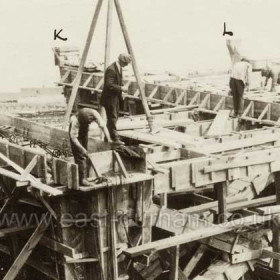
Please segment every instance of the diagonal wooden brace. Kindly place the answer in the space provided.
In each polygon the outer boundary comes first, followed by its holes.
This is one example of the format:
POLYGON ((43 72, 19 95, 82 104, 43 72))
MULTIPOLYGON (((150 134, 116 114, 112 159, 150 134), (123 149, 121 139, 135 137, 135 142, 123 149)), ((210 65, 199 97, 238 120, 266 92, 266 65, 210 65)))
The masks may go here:
POLYGON ((44 234, 49 225, 50 214, 48 212, 41 220, 41 221, 27 242, 12 265, 7 273, 3 279, 4 280, 14 280, 32 252, 44 234))

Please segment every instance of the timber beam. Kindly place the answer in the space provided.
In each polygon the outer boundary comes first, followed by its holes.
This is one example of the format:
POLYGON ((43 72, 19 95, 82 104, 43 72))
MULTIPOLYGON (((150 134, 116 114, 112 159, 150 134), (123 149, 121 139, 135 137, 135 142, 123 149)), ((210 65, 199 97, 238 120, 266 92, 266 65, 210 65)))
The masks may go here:
POLYGON ((32 252, 44 234, 49 225, 49 214, 46 214, 37 227, 23 248, 16 259, 13 264, 8 271, 3 279, 4 280, 11 280, 15 279, 22 267, 25 263, 32 252))
POLYGON ((195 229, 192 231, 181 234, 173 237, 167 238, 141 245, 137 247, 131 248, 124 250, 124 253, 133 258, 134 257, 152 252, 158 251, 170 248, 179 245, 186 243, 203 239, 211 236, 216 235, 238 229, 242 227, 246 227, 257 224, 262 224, 273 219, 272 215, 265 216, 253 215, 241 219, 237 219, 233 222, 229 222, 221 223, 220 225, 216 225, 212 224, 207 227, 203 231, 200 229, 195 229))
MULTIPOLYGON (((185 88, 165 86, 161 86, 153 84, 145 84, 145 94, 149 102, 175 107, 181 105, 185 106, 192 105, 198 105, 197 111, 204 113, 217 114, 218 110, 222 109, 225 110, 233 110, 233 104, 232 97, 206 92, 198 92, 191 90, 186 90, 185 88), (152 99, 148 97, 152 95, 152 99)), ((277 125, 278 121, 278 113, 280 110, 280 104, 247 99, 245 95, 245 101, 244 112, 247 112, 241 118, 244 120, 266 125, 277 125), (247 117, 249 113, 251 117, 247 117)), ((100 94, 101 90, 97 88, 104 75, 96 73, 93 76, 92 73, 83 72, 80 85, 79 87, 100 94), (87 88, 83 86, 85 82, 90 78, 88 77, 92 77, 90 82, 87 84, 87 88)), ((57 84, 71 87, 73 86, 72 82, 75 78, 77 74, 77 70, 65 67, 61 68, 62 76, 70 70, 71 74, 67 82, 61 82, 57 84)), ((126 98, 139 99, 140 101, 140 97, 134 94, 138 89, 136 81, 131 81, 129 92, 126 98)))

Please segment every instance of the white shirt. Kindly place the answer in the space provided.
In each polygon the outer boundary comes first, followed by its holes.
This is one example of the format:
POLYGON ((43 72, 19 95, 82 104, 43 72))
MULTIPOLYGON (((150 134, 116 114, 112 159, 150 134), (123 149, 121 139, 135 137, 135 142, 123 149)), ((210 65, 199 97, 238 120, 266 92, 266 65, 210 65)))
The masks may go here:
MULTIPOLYGON (((76 115, 72 115, 70 119, 71 124, 70 135, 71 139, 78 138, 79 134, 80 124, 76 115)), ((105 127, 105 124, 99 113, 97 111, 93 110, 95 120, 94 120, 102 130, 103 127, 105 127)))
POLYGON ((231 77, 238 80, 242 80, 244 84, 245 85, 250 83, 250 76, 252 71, 252 67, 251 64, 245 61, 241 61, 234 64, 232 70, 231 77))

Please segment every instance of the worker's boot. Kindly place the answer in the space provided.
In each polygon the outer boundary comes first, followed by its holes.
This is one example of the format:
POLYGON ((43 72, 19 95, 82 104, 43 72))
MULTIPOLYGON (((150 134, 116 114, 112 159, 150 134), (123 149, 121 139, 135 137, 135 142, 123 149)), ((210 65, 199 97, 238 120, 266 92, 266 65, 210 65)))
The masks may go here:
POLYGON ((91 185, 89 181, 87 179, 83 179, 81 183, 82 186, 90 186, 91 185))
POLYGON ((121 141, 121 140, 117 138, 118 139, 115 139, 113 143, 119 145, 124 145, 125 143, 121 141))

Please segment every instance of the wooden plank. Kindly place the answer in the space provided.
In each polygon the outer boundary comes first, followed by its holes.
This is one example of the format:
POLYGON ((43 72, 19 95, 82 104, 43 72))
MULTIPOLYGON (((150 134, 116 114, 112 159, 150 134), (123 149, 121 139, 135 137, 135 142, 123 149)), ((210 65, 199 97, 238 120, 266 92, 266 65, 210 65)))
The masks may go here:
MULTIPOLYGON (((128 174, 130 175, 128 179, 124 178, 120 178, 118 175, 114 176, 107 176, 108 180, 107 182, 103 182, 99 184, 93 184, 95 185, 85 187, 81 186, 79 188, 80 191, 87 192, 94 191, 92 190, 97 190, 110 187, 113 186, 117 186, 122 185, 131 184, 144 181, 153 179, 153 176, 145 173, 136 172, 132 172, 128 174)), ((1 168, 0 170, 1 172, 1 168)))
POLYGON ((98 178, 102 177, 102 175, 100 171, 99 170, 96 165, 93 157, 89 156, 88 155, 88 159, 90 163, 90 164, 94 171, 97 177, 98 178))
POLYGON ((93 74, 89 75, 89 76, 85 82, 84 81, 83 87, 87 87, 87 86, 93 77, 93 74))
POLYGON ((279 135, 271 134, 273 135, 258 136, 251 138, 238 140, 233 142, 228 142, 215 144, 211 145, 207 145, 207 147, 202 147, 202 149, 197 150, 197 152, 209 154, 212 153, 216 153, 228 151, 233 150, 242 149, 255 146, 262 145, 268 143, 272 143, 278 141, 279 141, 279 135))
POLYGON ((57 241, 48 237, 44 236, 43 236, 39 242, 39 246, 40 245, 44 246, 54 251, 69 257, 72 258, 80 258, 84 257, 84 254, 80 253, 76 253, 78 252, 73 248, 57 241))
POLYGON ((34 226, 16 226, 18 227, 7 228, 1 229, 0 232, 0 238, 6 237, 12 235, 17 234, 21 232, 27 231, 34 228, 34 226))
POLYGON ((177 99, 175 103, 177 105, 180 103, 186 94, 186 90, 183 90, 180 95, 177 99))
POLYGON ((145 142, 157 144, 169 147, 178 148, 182 147, 183 146, 173 141, 162 139, 162 137, 155 134, 156 135, 145 133, 146 132, 134 131, 121 131, 120 130, 119 135, 123 137, 127 137, 133 139, 145 142))
POLYGON ((170 96, 175 89, 174 88, 170 88, 165 96, 164 95, 163 101, 167 101, 170 96))
POLYGON ((225 127, 227 123, 228 117, 229 119, 230 110, 220 110, 217 114, 213 121, 211 126, 207 133, 207 136, 218 136, 223 135, 225 127))
POLYGON ((11 280, 15 279, 15 278, 30 255, 44 234, 49 225, 49 214, 46 214, 37 227, 23 248, 16 259, 13 264, 8 271, 3 279, 4 280, 11 280))
POLYGON ((255 268, 256 274, 260 277, 265 280, 279 280, 280 278, 280 273, 273 271, 270 267, 266 267, 259 265, 258 264, 255 268))
POLYGON ((123 177, 128 178, 128 176, 129 176, 127 171, 123 163, 121 158, 120 157, 119 153, 115 151, 113 151, 114 157, 119 166, 120 170, 122 174, 122 176, 125 176, 123 177))
MULTIPOLYGON (((53 188, 47 185, 42 183, 35 179, 31 178, 29 178, 29 179, 31 186, 39 190, 47 193, 51 195, 57 196, 58 195, 62 195, 63 193, 62 191, 55 188, 53 188)), ((11 178, 18 181, 20 180, 20 175, 16 173, 12 172, 2 168, 0 168, 0 174, 7 177, 11 178)))
POLYGON ((178 268, 178 280, 188 280, 188 279, 183 272, 179 266, 178 268))
POLYGON ((271 205, 273 206, 268 206, 264 207, 254 208, 253 210, 257 213, 261 215, 265 215, 280 214, 280 205, 271 205))
POLYGON ((90 28, 86 42, 80 63, 77 74, 75 78, 73 87, 71 93, 70 99, 69 100, 65 117, 64 125, 64 129, 67 127, 72 110, 76 97, 81 79, 83 70, 90 46, 95 28, 98 18, 103 1, 102 0, 98 0, 95 11, 94 16, 93 16, 90 28))
POLYGON ((154 96, 157 92, 159 88, 159 86, 156 86, 153 90, 148 97, 151 98, 155 97, 154 96))
POLYGON ((57 221, 58 221, 58 218, 54 210, 49 203, 47 199, 41 196, 36 194, 36 196, 35 194, 36 198, 40 200, 41 202, 49 212, 53 218, 57 221))
MULTIPOLYGON (((267 103, 271 104, 271 115, 270 120, 267 124, 271 125, 276 124, 279 117, 278 115, 280 110, 280 105, 276 103, 271 103, 257 100, 253 100, 254 106, 252 106, 254 110, 254 115, 259 115, 263 110, 267 104, 267 103)), ((214 93, 210 93, 210 99, 211 103, 207 113, 216 114, 217 112, 216 106, 223 97, 224 99, 224 104, 223 108, 228 110, 232 110, 233 106, 233 98, 230 96, 226 96, 219 94, 214 93)), ((157 100, 162 101, 166 97, 170 97, 166 93, 175 91, 175 87, 165 86, 161 86, 162 89, 159 94, 157 100)), ((197 100, 200 93, 203 97, 206 94, 187 90, 188 96, 188 102, 195 96, 193 104, 196 100, 199 105, 200 101, 201 100, 197 100)), ((101 74, 95 73, 94 78, 95 84, 91 87, 87 89, 92 91, 98 82, 102 78, 101 74)), ((157 85, 151 84, 146 84, 145 89, 147 97, 157 85)), ((132 82, 131 91, 128 95, 132 95, 132 91, 134 91, 136 87, 136 82, 132 82)), ((253 119, 248 121, 253 121, 261 123, 265 123, 266 120, 258 121, 257 118, 251 118, 253 119)), ((166 98, 165 100, 169 99, 171 104, 175 104, 176 100, 166 98)), ((245 108, 249 104, 249 100, 245 98, 245 108)), ((183 89, 181 88, 177 87, 179 91, 183 89)), ((156 103, 156 99, 152 102, 156 103)), ((204 109, 199 109, 200 112, 204 109)))
POLYGON ((184 268, 183 272, 186 278, 188 279, 191 273, 199 261, 201 259, 207 248, 208 247, 202 244, 201 243, 191 259, 188 263, 186 267, 184 268))
POLYGON ((127 218, 125 217, 123 213, 126 213, 128 208, 129 208, 129 186, 127 185, 122 185, 115 188, 114 189, 115 191, 114 196, 115 200, 115 204, 114 206, 117 211, 115 214, 115 221, 117 221, 115 225, 116 227, 117 238, 116 243, 118 244, 122 243, 126 244, 130 244, 130 241, 128 233, 129 227, 127 218))
POLYGON ((148 166, 148 170, 149 169, 153 170, 153 172, 165 174, 169 173, 168 172, 168 170, 160 167, 159 165, 155 163, 152 159, 148 157, 147 159, 147 163, 151 165, 151 167, 149 168, 148 166))
POLYGON ((261 254, 260 258, 271 258, 275 259, 280 260, 280 253, 271 251, 267 249, 263 249, 261 254))
POLYGON ((172 280, 178 280, 179 272, 178 273, 179 263, 179 256, 180 258, 179 251, 180 246, 175 246, 175 247, 169 249, 171 259, 170 262, 170 274, 169 279, 172 280))
POLYGON ((30 161, 28 165, 25 169, 23 173, 21 175, 22 180, 24 180, 27 174, 29 174, 36 165, 38 160, 38 155, 35 155, 31 161, 30 161))
POLYGON ((142 197, 141 195, 142 201, 142 244, 149 243, 152 239, 152 225, 150 207, 151 209, 152 198, 153 182, 154 181, 150 180, 142 183, 142 197))
POLYGON ((249 270, 249 267, 247 262, 236 264, 231 264, 227 262, 219 260, 214 260, 211 264, 203 273, 202 275, 199 275, 193 278, 193 280, 240 280, 243 275, 249 270))
POLYGON ((255 250, 251 249, 246 249, 248 250, 243 250, 246 252, 235 254, 234 253, 231 257, 231 260, 232 264, 241 263, 248 261, 255 260, 261 257, 262 251, 262 249, 255 250))
POLYGON ((53 165, 55 168, 54 167, 53 172, 56 185, 57 184, 66 186, 70 189, 78 189, 78 179, 77 181, 78 173, 78 167, 76 164, 60 159, 53 159, 53 165))
POLYGON ((192 193, 192 198, 194 202, 201 203, 201 204, 205 203, 212 202, 215 200, 206 196, 202 196, 204 195, 194 193, 193 195, 192 193))
POLYGON ((157 251, 165 249, 193 241, 199 240, 207 237, 231 231, 240 227, 263 223, 272 219, 272 216, 265 216, 251 215, 253 216, 246 217, 242 219, 236 219, 234 224, 229 222, 218 225, 213 225, 209 227, 202 232, 200 228, 177 236, 163 239, 146 244, 141 245, 137 247, 125 249, 123 252, 131 257, 135 257, 147 253, 151 251, 157 251))
MULTIPOLYGON (((59 276, 55 274, 53 270, 48 269, 46 266, 46 264, 41 264, 43 263, 39 260, 29 257, 29 259, 27 259, 26 264, 38 271, 42 273, 46 276, 54 280, 61 280, 57 277, 59 276)), ((8 247, 1 244, 0 245, 0 251, 5 254, 7 255, 11 255, 10 251, 8 247)))
MULTIPOLYGON (((117 126, 117 130, 120 131, 134 129, 138 129, 147 128, 148 124, 146 120, 129 119, 124 119, 120 118, 118 121, 117 126)), ((172 120, 164 119, 156 119, 154 120, 154 124, 161 127, 166 127, 183 126, 190 125, 188 124, 194 123, 191 119, 183 118, 180 118, 172 120)))
POLYGON ((211 166, 206 167, 202 170, 204 170, 204 173, 208 173, 220 171, 230 169, 241 167, 251 166, 254 165, 258 165, 268 163, 272 163, 274 159, 273 157, 267 158, 264 157, 257 160, 255 160, 239 161, 235 160, 237 161, 230 162, 227 164, 215 164, 211 166))
MULTIPOLYGON (((272 243, 273 251, 277 253, 279 253, 280 251, 280 215, 278 214, 273 217, 272 230, 272 243)), ((275 185, 276 199, 276 203, 279 207, 280 203, 280 172, 276 172, 275 175, 275 185)), ((280 260, 274 259, 273 260, 273 270, 278 273, 280 273, 280 260)))
POLYGON ((128 32, 124 19, 121 7, 119 1, 120 0, 114 0, 115 5, 117 13, 121 27, 126 45, 128 51, 131 56, 132 60, 132 66, 136 80, 139 89, 143 107, 145 113, 148 121, 151 132, 153 130, 153 126, 151 114, 148 106, 144 89, 141 79, 141 78, 136 61, 134 53, 131 42, 129 37, 128 32))
POLYGON ((109 199, 110 219, 110 230, 111 244, 112 262, 113 266, 112 268, 113 272, 112 279, 114 280, 118 280, 118 270, 117 251, 117 244, 115 222, 116 216, 115 201, 114 188, 110 188, 109 191, 109 199))
POLYGON ((97 232, 99 255, 100 275, 100 279, 107 279, 107 273, 109 273, 109 270, 107 268, 108 264, 107 263, 108 256, 107 258, 107 252, 104 251, 104 249, 107 245, 108 237, 107 231, 108 227, 107 215, 103 217, 102 216, 105 211, 107 211, 106 208, 107 200, 106 202, 107 195, 108 197, 107 190, 100 190, 95 193, 97 194, 92 196, 90 205, 92 209, 92 213, 97 213, 99 217, 96 221, 97 225, 96 232, 97 232))
POLYGON ((226 213, 227 209, 226 196, 226 191, 227 187, 226 182, 221 182, 223 183, 218 183, 214 185, 214 188, 216 192, 218 201, 218 212, 217 219, 216 223, 225 223, 226 221, 226 213))

